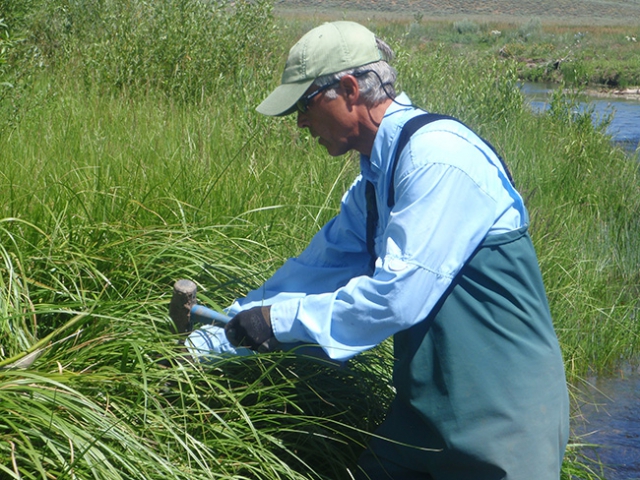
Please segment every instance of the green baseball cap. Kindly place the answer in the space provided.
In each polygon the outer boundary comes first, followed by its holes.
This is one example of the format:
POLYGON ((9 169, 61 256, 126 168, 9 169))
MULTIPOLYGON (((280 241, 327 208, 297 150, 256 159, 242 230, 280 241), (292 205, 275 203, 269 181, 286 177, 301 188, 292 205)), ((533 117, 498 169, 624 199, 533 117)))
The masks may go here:
POLYGON ((383 56, 377 46, 375 35, 365 27, 357 23, 348 21, 338 21, 323 24, 307 32, 290 50, 280 84, 256 109, 261 114, 273 116, 283 116, 295 112, 296 108, 295 104, 316 79, 321 76, 339 72, 382 60, 383 56))

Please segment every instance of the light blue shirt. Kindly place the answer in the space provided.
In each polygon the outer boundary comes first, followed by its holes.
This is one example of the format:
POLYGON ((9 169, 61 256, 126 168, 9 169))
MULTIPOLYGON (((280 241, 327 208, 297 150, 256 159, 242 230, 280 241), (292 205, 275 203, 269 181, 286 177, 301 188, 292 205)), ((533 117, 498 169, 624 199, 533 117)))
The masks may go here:
POLYGON ((236 301, 228 310, 230 314, 256 306, 271 305, 271 320, 275 336, 282 343, 302 342, 320 345, 331 359, 345 360, 380 343, 387 338, 422 321, 442 296, 464 264, 486 236, 511 231, 525 225, 529 221, 522 199, 512 186, 498 158, 480 138, 458 122, 447 120, 431 123, 414 134, 401 154, 395 176, 395 204, 391 210, 387 205, 391 168, 400 131, 406 121, 425 112, 409 106, 412 101, 402 93, 386 112, 375 139, 370 157, 361 155, 361 173, 342 199, 340 212, 315 235, 308 246, 298 257, 287 260, 264 285, 236 301), (367 275, 370 257, 366 245, 366 215, 365 186, 367 179, 375 184, 379 219, 375 241, 377 257, 373 276, 367 275))

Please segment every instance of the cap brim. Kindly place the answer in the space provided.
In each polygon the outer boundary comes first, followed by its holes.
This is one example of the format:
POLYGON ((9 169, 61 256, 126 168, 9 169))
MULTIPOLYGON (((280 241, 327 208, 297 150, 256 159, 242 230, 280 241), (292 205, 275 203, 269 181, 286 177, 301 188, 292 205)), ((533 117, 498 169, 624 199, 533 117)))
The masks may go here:
POLYGON ((261 114, 272 116, 284 116, 296 112, 296 103, 311 85, 315 79, 311 79, 300 83, 293 83, 283 84, 277 87, 256 109, 261 114))

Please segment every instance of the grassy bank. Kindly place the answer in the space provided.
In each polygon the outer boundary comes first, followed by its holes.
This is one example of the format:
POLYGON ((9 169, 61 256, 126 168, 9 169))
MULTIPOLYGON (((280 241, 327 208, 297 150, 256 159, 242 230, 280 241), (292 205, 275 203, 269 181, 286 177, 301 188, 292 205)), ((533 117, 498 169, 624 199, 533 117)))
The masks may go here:
MULTIPOLYGON (((346 479, 358 453, 391 398, 388 343, 356 359, 341 370, 277 354, 242 360, 223 359, 208 365, 191 365, 176 345, 167 311, 173 281, 190 277, 200 284, 200 303, 222 307, 266 278, 284 259, 298 253, 317 229, 337 211, 340 197, 358 171, 355 157, 332 159, 290 119, 265 119, 254 113, 254 107, 278 81, 286 50, 312 20, 275 21, 268 3, 204 9, 194 1, 64 3, 44 1, 0 2, 4 26, 0 27, 0 259, 0 366, 8 366, 33 350, 41 353, 28 370, 0 370, 0 470, 4 478, 175 478, 346 479)), ((371 26, 397 49, 401 86, 419 106, 458 116, 492 142, 507 160, 530 209, 533 235, 572 384, 591 369, 603 371, 637 355, 638 244, 640 199, 637 168, 585 115, 574 115, 570 97, 558 95, 548 115, 530 115, 516 86, 518 62, 489 55, 460 56, 456 42, 425 42, 412 24, 380 22, 371 26)), ((570 447, 563 478, 596 478, 579 460, 577 446, 570 447)))
MULTIPOLYGON (((468 14, 450 15, 442 5, 435 11, 420 9, 418 5, 412 5, 415 13, 394 16, 392 12, 380 12, 381 7, 370 6, 365 10, 353 12, 347 9, 349 15, 369 23, 379 24, 381 31, 389 32, 393 37, 409 37, 414 44, 421 44, 426 49, 436 49, 443 45, 468 58, 485 57, 501 61, 512 61, 516 66, 519 78, 529 81, 564 84, 571 87, 602 91, 617 91, 640 86, 640 58, 638 54, 640 38, 640 10, 636 3, 627 2, 620 12, 629 7, 631 23, 597 23, 593 13, 588 14, 585 5, 576 6, 584 17, 584 21, 577 24, 559 22, 560 16, 552 16, 553 7, 543 12, 544 2, 540 2, 538 14, 526 14, 526 4, 514 4, 513 15, 507 17, 502 15, 480 16, 470 8, 468 14)), ((343 18, 328 6, 324 5, 313 13, 299 8, 287 10, 283 13, 288 20, 308 23, 343 18)), ((509 2, 498 2, 504 7, 509 2)), ((297 3, 286 1, 284 5, 297 3)))

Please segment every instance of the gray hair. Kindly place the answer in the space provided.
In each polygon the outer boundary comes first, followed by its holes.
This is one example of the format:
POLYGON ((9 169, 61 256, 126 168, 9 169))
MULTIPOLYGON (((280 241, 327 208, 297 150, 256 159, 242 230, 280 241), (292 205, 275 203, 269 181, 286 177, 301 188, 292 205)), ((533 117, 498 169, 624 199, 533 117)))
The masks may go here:
MULTIPOLYGON (((370 106, 374 106, 389 98, 393 99, 396 95, 394 84, 397 77, 397 72, 388 62, 394 58, 394 54, 391 48, 383 41, 376 37, 376 42, 383 59, 379 61, 365 65, 335 73, 326 75, 319 77, 314 81, 314 85, 320 87, 334 83, 346 75, 352 75, 356 77, 363 100, 370 106)), ((334 87, 327 90, 325 96, 330 99, 336 98, 337 94, 334 87)))

